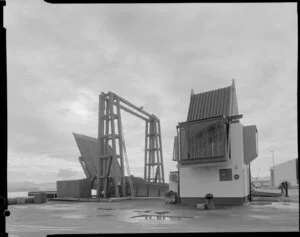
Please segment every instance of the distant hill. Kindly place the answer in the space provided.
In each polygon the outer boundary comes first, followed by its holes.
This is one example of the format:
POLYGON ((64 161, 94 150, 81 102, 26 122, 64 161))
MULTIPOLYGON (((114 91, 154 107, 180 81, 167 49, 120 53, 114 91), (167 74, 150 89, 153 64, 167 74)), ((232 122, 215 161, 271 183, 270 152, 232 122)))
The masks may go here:
POLYGON ((56 190, 56 183, 41 183, 39 184, 31 182, 25 181, 23 182, 8 182, 8 191, 11 192, 16 191, 14 192, 39 191, 52 191, 56 190))

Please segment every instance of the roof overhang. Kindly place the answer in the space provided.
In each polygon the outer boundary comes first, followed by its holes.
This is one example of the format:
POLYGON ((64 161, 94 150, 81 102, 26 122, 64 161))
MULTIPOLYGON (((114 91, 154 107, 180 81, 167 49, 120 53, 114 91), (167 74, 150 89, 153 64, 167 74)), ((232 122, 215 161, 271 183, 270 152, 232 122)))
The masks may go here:
POLYGON ((182 122, 178 123, 177 128, 196 123, 203 122, 214 121, 218 120, 223 119, 225 123, 234 123, 239 121, 243 116, 241 113, 240 115, 228 116, 227 117, 225 116, 224 115, 215 117, 202 119, 198 120, 189 121, 185 122, 182 122))

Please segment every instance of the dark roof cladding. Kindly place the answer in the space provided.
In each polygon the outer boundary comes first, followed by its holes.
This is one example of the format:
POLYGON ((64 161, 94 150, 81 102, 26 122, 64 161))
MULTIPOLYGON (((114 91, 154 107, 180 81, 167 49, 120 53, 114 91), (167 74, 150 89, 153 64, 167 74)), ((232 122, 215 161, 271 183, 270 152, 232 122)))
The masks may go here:
POLYGON ((235 91, 234 80, 232 85, 228 87, 223 88, 192 95, 191 96, 188 114, 187 122, 192 121, 220 116, 225 115, 223 116, 228 116, 235 115, 238 113, 236 96, 235 91))

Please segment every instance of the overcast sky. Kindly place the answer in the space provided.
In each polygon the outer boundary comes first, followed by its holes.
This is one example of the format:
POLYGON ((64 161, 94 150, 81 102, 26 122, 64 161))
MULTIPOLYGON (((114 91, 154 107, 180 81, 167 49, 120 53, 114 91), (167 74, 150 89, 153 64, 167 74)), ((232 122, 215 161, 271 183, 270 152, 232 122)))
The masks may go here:
MULTIPOLYGON (((241 122, 245 125, 256 124, 259 134, 259 156, 252 164, 252 175, 267 176, 273 159, 270 150, 275 150, 275 164, 297 158, 297 3, 235 4, 177 4, 53 5, 34 0, 20 1, 6 1, 4 22, 7 32, 8 90, 8 181, 54 182, 59 179, 68 179, 83 178, 84 174, 78 161, 79 151, 71 132, 97 137, 97 117, 98 95, 101 91, 105 92, 112 91, 160 118, 161 122, 163 149, 166 179, 170 171, 176 169, 176 164, 172 162, 173 142, 177 123, 186 121, 191 89, 197 93, 230 86, 234 77, 236 86, 239 111, 244 116, 241 122)), ((124 131, 131 170, 135 176, 143 177, 144 157, 144 122, 123 112, 124 131)))

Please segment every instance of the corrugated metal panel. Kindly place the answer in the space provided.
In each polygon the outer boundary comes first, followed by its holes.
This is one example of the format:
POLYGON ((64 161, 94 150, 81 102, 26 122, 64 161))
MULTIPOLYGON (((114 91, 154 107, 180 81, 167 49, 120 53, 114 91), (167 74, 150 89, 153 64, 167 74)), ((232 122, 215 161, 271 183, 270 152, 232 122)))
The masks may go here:
POLYGON ((200 116, 202 115, 204 118, 207 117, 206 112, 208 105, 207 94, 209 93, 205 92, 202 96, 203 96, 203 104, 204 102, 203 107, 203 111, 200 112, 202 112, 200 116))
POLYGON ((230 103, 230 99, 232 91, 231 85, 230 87, 227 87, 215 90, 197 94, 191 96, 191 98, 189 108, 187 121, 191 121, 209 118, 225 115, 225 116, 229 116, 229 110, 231 105, 230 103))
POLYGON ((213 107, 215 108, 214 111, 214 115, 215 113, 218 117, 219 116, 219 112, 218 112, 220 108, 220 105, 216 102, 219 101, 221 98, 220 89, 218 89, 218 91, 215 96, 215 102, 213 102, 217 105, 213 107))
POLYGON ((224 106, 223 114, 227 116, 229 116, 229 112, 231 104, 230 101, 231 91, 231 87, 228 88, 224 90, 225 94, 224 92, 225 95, 224 102, 226 101, 227 102, 223 104, 224 106))
POLYGON ((57 181, 57 196, 59 197, 68 198, 79 198, 90 197, 91 195, 91 184, 89 180, 87 179, 83 179, 79 180, 67 180, 57 181))

